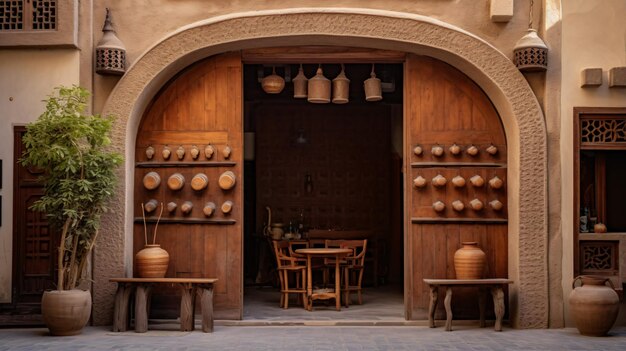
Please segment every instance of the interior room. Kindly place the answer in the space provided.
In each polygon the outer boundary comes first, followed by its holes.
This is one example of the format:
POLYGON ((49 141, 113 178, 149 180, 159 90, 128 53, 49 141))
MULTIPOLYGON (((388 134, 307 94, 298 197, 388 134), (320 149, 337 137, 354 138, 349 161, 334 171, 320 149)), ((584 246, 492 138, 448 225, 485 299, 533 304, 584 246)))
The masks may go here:
MULTIPOLYGON (((318 63, 275 63, 269 61, 244 64, 244 276, 244 319, 403 319, 403 191, 402 162, 403 66, 399 63, 348 62, 318 63), (295 246, 323 247, 328 239, 337 240, 367 239, 362 283, 363 293, 362 306, 353 296, 351 306, 336 314, 333 299, 330 303, 314 302, 315 313, 308 312, 298 303, 296 294, 289 294, 289 308, 281 308, 280 284, 273 243, 289 241, 295 246), (331 92, 329 99, 316 99, 317 89, 311 82, 322 79, 321 74, 328 80, 325 84, 331 92), (366 90, 365 81, 375 76, 380 79, 381 96, 366 90), (267 84, 274 74, 284 79, 284 88, 279 92, 267 84), (307 77, 308 95, 301 92, 297 80, 307 77)), ((313 269, 313 288, 326 287, 329 282, 325 272, 313 269)))

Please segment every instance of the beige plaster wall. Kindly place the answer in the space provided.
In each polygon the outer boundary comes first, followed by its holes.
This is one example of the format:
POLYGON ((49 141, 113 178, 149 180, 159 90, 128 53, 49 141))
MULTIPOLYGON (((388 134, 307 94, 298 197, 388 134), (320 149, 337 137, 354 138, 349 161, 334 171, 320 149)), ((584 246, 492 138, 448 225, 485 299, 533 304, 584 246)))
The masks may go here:
POLYGON ((75 50, 63 50, 0 50, 0 107, 1 114, 0 143, 0 157, 3 161, 2 178, 3 187, 0 191, 2 198, 2 225, 0 229, 0 303, 11 302, 12 247, 13 189, 13 125, 23 125, 36 119, 42 112, 45 106, 42 100, 53 91, 54 86, 78 84, 79 80, 79 52, 75 50))
POLYGON ((587 0, 562 0, 563 17, 562 22, 562 56, 561 141, 560 145, 562 168, 561 172, 562 182, 561 210, 563 233, 563 273, 562 286, 565 299, 565 310, 567 325, 573 325, 568 313, 567 298, 571 290, 571 280, 573 276, 573 251, 574 215, 572 206, 573 200, 573 107, 578 106, 601 107, 626 107, 626 89, 609 88, 607 73, 610 68, 618 66, 626 66, 626 20, 626 2, 622 0, 591 1, 587 0), (604 84, 597 88, 580 88, 580 73, 583 68, 601 67, 604 72, 604 84))
MULTIPOLYGON (((106 0, 94 2, 94 44, 102 37, 101 31, 107 7, 111 10, 113 24, 119 37, 126 46, 128 64, 135 62, 141 54, 173 32, 195 22, 217 16, 240 12, 290 8, 357 8, 374 9, 403 12, 422 15, 437 19, 458 27, 480 37, 510 57, 512 57, 512 49, 518 39, 525 33, 528 23, 529 0, 514 0, 515 14, 509 22, 494 23, 490 19, 490 0, 315 0, 294 0, 287 2, 283 0, 258 1, 254 0, 225 1, 217 0, 189 0, 181 1, 159 0, 148 1, 106 0)), ((95 95, 94 107, 96 111, 101 111, 103 104, 119 78, 113 77, 104 77, 96 75, 95 80, 95 95)), ((541 17, 540 1, 535 1, 535 21, 541 17)))

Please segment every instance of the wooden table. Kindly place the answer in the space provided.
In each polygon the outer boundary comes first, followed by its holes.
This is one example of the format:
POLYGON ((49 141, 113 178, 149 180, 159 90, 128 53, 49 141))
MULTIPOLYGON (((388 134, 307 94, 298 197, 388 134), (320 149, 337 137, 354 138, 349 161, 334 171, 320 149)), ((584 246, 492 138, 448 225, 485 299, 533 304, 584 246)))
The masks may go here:
POLYGON ((336 302, 336 307, 337 311, 341 311, 340 295, 341 288, 340 283, 340 261, 343 256, 349 255, 352 251, 351 249, 331 248, 304 248, 302 249, 297 249, 295 252, 306 256, 307 260, 307 295, 308 299, 306 307, 308 311, 312 311, 313 300, 320 299, 329 299, 334 298, 336 302), (335 287, 334 291, 328 291, 324 290, 320 291, 314 291, 312 287, 312 267, 311 263, 312 257, 334 258, 335 262, 335 287))
POLYGON ((153 286, 159 284, 178 285, 181 289, 181 310, 180 314, 181 326, 181 331, 194 331, 195 303, 196 293, 201 293, 202 325, 203 332, 213 332, 213 288, 217 279, 209 278, 113 278, 109 280, 118 284, 115 300, 113 331, 118 332, 126 331, 128 326, 128 308, 130 295, 135 291, 135 330, 138 334, 147 332, 148 326, 148 314, 150 307, 150 294, 153 286))
POLYGON ((513 282, 508 279, 468 279, 464 280, 458 279, 422 279, 430 288, 429 325, 432 329, 435 327, 434 318, 438 297, 438 290, 439 286, 446 286, 446 293, 444 301, 444 305, 446 312, 446 318, 445 331, 451 331, 452 313, 451 307, 452 295, 452 287, 479 287, 480 327, 485 327, 485 307, 486 289, 490 287, 493 300, 496 319, 494 329, 497 331, 502 331, 502 319, 505 312, 503 287, 513 282))

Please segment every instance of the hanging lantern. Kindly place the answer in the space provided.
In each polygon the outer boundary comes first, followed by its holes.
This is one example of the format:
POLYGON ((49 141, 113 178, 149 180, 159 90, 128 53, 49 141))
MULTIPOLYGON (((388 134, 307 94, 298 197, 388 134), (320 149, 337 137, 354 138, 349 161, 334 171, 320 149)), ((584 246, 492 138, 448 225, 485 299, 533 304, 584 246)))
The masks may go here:
POLYGON ((331 81, 323 76, 323 71, 320 64, 317 70, 316 75, 308 81, 308 101, 312 103, 329 103, 331 99, 331 81))
POLYGON ((283 89, 285 85, 285 80, 281 77, 277 75, 275 71, 275 66, 272 69, 272 74, 263 78, 261 84, 262 84, 262 88, 266 93, 271 94, 279 94, 283 89))
POLYGON ((374 69, 374 64, 372 64, 371 78, 365 80, 364 85, 365 92, 366 96, 366 101, 378 101, 382 100, 382 95, 381 80, 377 78, 374 69))
POLYGON ((332 91, 333 95, 332 102, 336 104, 344 104, 349 102, 349 88, 350 80, 346 77, 343 64, 341 64, 341 71, 337 77, 332 81, 332 91))
POLYGON ((519 70, 523 72, 542 71, 546 71, 548 64, 548 47, 538 35, 536 30, 532 28, 533 26, 533 15, 534 1, 531 0, 530 3, 528 31, 516 44, 513 50, 514 52, 514 63, 519 70))
POLYGON ((306 98, 307 96, 307 90, 308 80, 304 74, 302 64, 300 64, 299 71, 297 75, 293 80, 294 88, 294 98, 306 98))
POLYGON ((514 63, 519 70, 525 72, 540 71, 544 71, 547 69, 548 61, 548 48, 541 38, 537 35, 537 31, 529 28, 527 34, 522 37, 516 44, 514 48, 514 63))
POLYGON ((123 44, 117 36, 111 22, 110 11, 107 7, 105 22, 102 30, 103 35, 96 47, 96 60, 95 67, 96 73, 104 75, 124 75, 126 68, 126 64, 125 60, 126 50, 123 44))

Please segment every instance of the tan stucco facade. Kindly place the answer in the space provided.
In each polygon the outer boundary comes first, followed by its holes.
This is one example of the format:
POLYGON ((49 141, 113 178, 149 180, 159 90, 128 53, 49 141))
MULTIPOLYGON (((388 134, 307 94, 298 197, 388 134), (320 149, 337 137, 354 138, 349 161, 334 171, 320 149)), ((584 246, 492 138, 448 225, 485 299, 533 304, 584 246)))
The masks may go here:
POLYGON ((503 120, 509 148, 509 276, 516 282, 511 290, 512 322, 518 327, 559 327, 571 324, 567 306, 573 275, 574 242, 572 120, 574 106, 626 106, 626 89, 609 88, 607 73, 611 67, 626 66, 626 44, 624 40, 626 7, 622 0, 536 0, 533 13, 534 25, 550 49, 548 72, 521 75, 511 62, 513 46, 528 28, 529 2, 492 0, 430 1, 295 0, 288 3, 273 0, 261 2, 249 0, 233 2, 194 0, 179 2, 156 0, 149 3, 118 0, 70 2, 79 15, 74 26, 81 29, 72 43, 79 49, 36 50, 14 47, 0 50, 0 105, 4 116, 0 122, 0 157, 3 161, 2 224, 0 232, 0 303, 11 300, 12 183, 12 126, 34 120, 41 112, 41 100, 58 84, 81 84, 94 92, 93 111, 116 114, 119 120, 115 133, 115 147, 126 155, 125 165, 119 172, 123 180, 114 204, 115 212, 105 219, 107 228, 94 256, 94 324, 110 323, 114 288, 107 278, 132 273, 131 215, 134 140, 142 113, 152 98, 167 81, 183 68, 200 59, 229 50, 284 45, 346 45, 402 51, 431 56, 451 64, 472 78, 490 97, 503 120), (92 57, 93 49, 100 37, 106 8, 110 8, 117 35, 126 44, 129 69, 123 78, 93 74, 92 57), (580 88, 580 70, 593 67, 603 68, 604 84, 596 88, 580 88), (493 2, 499 6, 499 22, 492 21, 493 2))
POLYGON ((2 199, 2 226, 0 226, 0 303, 11 303, 12 256, 13 228, 12 224, 13 212, 12 206, 13 198, 13 125, 24 125, 34 120, 43 112, 44 106, 43 100, 52 92, 53 88, 59 85, 71 85, 79 83, 79 53, 75 50, 0 50, 0 109, 2 113, 0 132, 1 145, 0 150, 0 157, 3 161, 2 168, 2 188, 0 192, 2 199))

